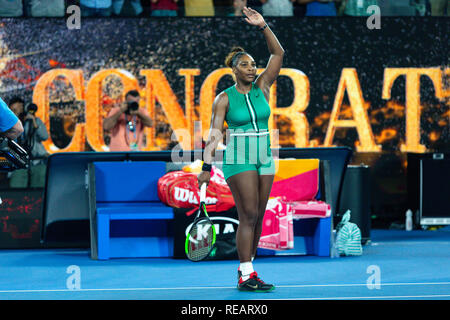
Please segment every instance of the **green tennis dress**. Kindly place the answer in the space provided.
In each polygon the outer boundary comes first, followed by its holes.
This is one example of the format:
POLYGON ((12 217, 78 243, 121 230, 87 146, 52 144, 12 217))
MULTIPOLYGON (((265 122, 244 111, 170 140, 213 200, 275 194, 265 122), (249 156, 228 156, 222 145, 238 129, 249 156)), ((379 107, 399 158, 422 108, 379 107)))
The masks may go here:
POLYGON ((275 166, 270 147, 270 135, 268 127, 268 122, 271 111, 269 106, 261 89, 253 82, 252 87, 248 94, 243 94, 238 92, 235 85, 226 89, 229 101, 229 108, 225 118, 228 125, 226 144, 223 161, 223 171, 225 179, 241 172, 252 170, 257 171, 259 175, 275 174, 275 166))

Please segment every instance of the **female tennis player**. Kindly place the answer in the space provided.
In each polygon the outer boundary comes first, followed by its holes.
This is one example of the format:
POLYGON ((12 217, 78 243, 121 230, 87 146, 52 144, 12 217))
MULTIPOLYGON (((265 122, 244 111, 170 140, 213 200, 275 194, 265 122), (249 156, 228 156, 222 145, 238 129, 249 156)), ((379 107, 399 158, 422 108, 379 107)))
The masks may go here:
POLYGON ((270 137, 268 127, 268 120, 270 115, 269 98, 270 87, 277 78, 281 68, 284 54, 284 50, 276 37, 266 23, 261 14, 250 8, 245 7, 243 11, 246 22, 259 28, 259 32, 263 32, 270 54, 270 58, 264 71, 256 78, 256 64, 252 56, 239 47, 233 48, 227 57, 225 63, 232 69, 235 85, 225 90, 216 96, 212 108, 212 115, 210 131, 204 154, 204 164, 198 178, 199 186, 210 181, 211 164, 218 144, 221 140, 225 120, 228 125, 227 135, 229 134, 223 160, 223 173, 232 193, 237 209, 239 217, 239 225, 236 238, 237 248, 240 264, 238 271, 238 289, 244 291, 266 292, 274 289, 274 285, 264 283, 253 269, 252 261, 255 256, 262 229, 262 223, 272 185, 274 179, 275 167, 270 147, 270 137))

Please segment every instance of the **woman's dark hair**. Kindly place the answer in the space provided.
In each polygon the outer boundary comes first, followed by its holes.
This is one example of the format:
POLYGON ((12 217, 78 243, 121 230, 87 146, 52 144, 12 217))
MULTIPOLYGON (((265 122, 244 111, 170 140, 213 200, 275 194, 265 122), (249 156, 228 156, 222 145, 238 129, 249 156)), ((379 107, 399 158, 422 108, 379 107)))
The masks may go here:
POLYGON ((225 60, 225 65, 230 68, 235 67, 239 59, 242 55, 247 54, 243 48, 241 47, 233 47, 231 51, 227 56, 225 60))

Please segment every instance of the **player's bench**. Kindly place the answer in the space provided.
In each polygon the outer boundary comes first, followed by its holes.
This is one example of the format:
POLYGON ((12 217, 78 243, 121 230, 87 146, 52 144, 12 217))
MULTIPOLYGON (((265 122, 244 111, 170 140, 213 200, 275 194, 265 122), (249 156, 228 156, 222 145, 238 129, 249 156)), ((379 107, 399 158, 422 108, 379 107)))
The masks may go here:
MULTIPOLYGON (((160 201, 157 194, 157 182, 167 171, 167 163, 162 161, 117 161, 113 162, 93 162, 88 165, 88 180, 91 233, 91 258, 102 260, 112 258, 157 257, 173 257, 174 249, 172 223, 174 219, 174 213, 172 208, 167 206, 160 201)), ((294 249, 278 252, 270 250, 259 249, 258 254, 267 255, 300 254, 309 254, 321 256, 330 256, 330 239, 332 228, 332 217, 305 219, 294 221, 294 249)), ((329 165, 327 161, 320 161, 320 198, 330 203, 329 165)))
POLYGON ((93 162, 88 165, 88 181, 91 231, 91 258, 102 260, 111 258, 142 257, 169 257, 173 255, 173 238, 171 228, 171 222, 174 217, 172 208, 167 206, 160 201, 157 194, 157 180, 166 173, 166 162, 160 161, 151 161, 125 162, 119 161, 117 162, 93 162))

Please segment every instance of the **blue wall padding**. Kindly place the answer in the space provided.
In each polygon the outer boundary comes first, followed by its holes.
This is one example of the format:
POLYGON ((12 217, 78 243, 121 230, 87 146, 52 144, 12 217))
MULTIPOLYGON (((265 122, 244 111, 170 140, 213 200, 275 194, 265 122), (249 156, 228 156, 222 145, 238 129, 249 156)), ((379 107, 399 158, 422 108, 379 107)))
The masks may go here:
POLYGON ((95 162, 96 190, 96 196, 97 202, 136 202, 159 201, 157 194, 157 185, 158 179, 166 173, 166 166, 165 162, 158 162, 154 161, 148 162, 95 162))

